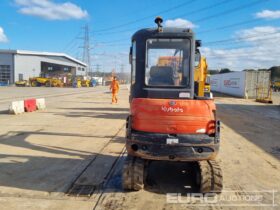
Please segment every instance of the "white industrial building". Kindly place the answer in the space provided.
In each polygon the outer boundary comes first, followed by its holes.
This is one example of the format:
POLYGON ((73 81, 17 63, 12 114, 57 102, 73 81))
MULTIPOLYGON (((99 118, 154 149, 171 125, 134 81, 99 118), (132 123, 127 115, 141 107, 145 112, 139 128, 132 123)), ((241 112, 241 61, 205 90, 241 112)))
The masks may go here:
POLYGON ((27 80, 31 77, 35 77, 42 76, 46 77, 53 76, 71 74, 77 76, 82 76, 86 75, 86 71, 87 65, 84 63, 68 55, 61 53, 40 52, 20 50, 0 50, 0 83, 5 84, 12 84, 20 80, 27 80))

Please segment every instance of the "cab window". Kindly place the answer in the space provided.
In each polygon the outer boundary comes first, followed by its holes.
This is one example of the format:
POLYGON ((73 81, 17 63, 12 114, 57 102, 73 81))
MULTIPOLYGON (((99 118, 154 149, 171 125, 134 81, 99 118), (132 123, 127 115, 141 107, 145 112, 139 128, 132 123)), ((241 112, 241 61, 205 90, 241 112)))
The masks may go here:
POLYGON ((190 39, 147 39, 146 61, 145 82, 147 86, 184 86, 184 87, 189 85, 190 69, 190 39))

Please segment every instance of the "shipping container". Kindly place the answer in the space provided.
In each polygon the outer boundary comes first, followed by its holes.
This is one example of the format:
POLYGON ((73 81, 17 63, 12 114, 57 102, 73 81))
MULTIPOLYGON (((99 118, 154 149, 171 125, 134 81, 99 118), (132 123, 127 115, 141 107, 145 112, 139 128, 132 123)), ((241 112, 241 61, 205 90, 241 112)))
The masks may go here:
POLYGON ((269 94, 270 84, 270 71, 243 71, 241 72, 234 72, 221 74, 211 75, 210 78, 211 90, 215 92, 225 93, 226 94, 239 97, 244 98, 256 99, 259 89, 268 94, 269 94))

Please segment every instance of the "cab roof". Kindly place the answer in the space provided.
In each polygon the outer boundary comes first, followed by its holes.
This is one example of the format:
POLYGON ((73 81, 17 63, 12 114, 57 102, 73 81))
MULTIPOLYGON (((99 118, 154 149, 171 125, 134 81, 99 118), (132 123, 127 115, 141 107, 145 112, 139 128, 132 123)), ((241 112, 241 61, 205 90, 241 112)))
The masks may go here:
POLYGON ((167 27, 163 27, 161 32, 158 31, 158 28, 147 28, 139 30, 133 34, 132 39, 133 40, 141 38, 149 38, 156 37, 154 38, 167 37, 175 37, 173 38, 180 37, 193 37, 194 35, 193 31, 191 29, 187 28, 183 28, 167 27))

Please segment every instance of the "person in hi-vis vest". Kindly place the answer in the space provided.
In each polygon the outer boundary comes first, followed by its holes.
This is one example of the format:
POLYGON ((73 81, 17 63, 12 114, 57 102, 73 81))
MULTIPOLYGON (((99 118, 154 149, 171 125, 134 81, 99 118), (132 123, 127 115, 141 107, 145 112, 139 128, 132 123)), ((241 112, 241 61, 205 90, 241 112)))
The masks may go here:
POLYGON ((117 80, 116 76, 114 76, 111 84, 110 89, 112 92, 112 104, 117 103, 118 101, 117 95, 119 91, 119 82, 117 80))

